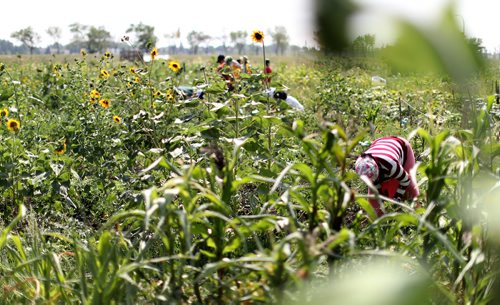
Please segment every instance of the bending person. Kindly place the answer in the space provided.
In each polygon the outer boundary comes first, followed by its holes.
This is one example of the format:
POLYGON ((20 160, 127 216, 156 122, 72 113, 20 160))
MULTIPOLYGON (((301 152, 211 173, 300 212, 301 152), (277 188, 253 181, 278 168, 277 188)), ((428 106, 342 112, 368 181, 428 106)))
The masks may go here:
POLYGON ((283 91, 277 91, 276 88, 272 87, 272 88, 266 90, 267 94, 277 100, 282 100, 286 102, 289 106, 300 111, 304 111, 304 106, 294 97, 290 95, 283 91))
MULTIPOLYGON (((365 175, 373 182, 379 193, 389 198, 400 201, 406 199, 411 199, 416 198, 419 194, 418 186, 414 178, 410 176, 410 171, 415 165, 415 160, 413 150, 410 143, 404 138, 393 136, 380 138, 374 141, 368 149, 357 158, 355 168, 358 175, 365 175)), ((375 199, 369 199, 370 204, 373 206, 378 216, 383 215, 379 201, 375 199)), ((369 188, 368 194, 372 193, 369 188)))

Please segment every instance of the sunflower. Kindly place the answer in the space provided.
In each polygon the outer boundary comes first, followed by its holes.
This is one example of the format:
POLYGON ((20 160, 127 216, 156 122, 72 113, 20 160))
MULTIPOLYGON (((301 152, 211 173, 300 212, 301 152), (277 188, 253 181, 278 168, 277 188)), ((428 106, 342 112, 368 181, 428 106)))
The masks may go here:
POLYGON ((166 97, 167 101, 174 101, 174 93, 172 89, 168 89, 166 93, 166 97))
POLYGON ((61 75, 62 66, 57 64, 53 66, 53 72, 56 77, 60 77, 61 75))
POLYGON ((136 72, 135 68, 134 67, 130 67, 129 70, 131 74, 135 74, 136 72))
POLYGON ((150 54, 151 56, 151 60, 154 60, 158 54, 158 51, 156 47, 152 49, 150 54))
POLYGON ((106 109, 110 107, 110 101, 107 99, 101 99, 100 101, 99 99, 99 103, 103 108, 107 108, 106 109))
POLYGON ((111 52, 107 51, 106 51, 104 55, 104 57, 108 59, 112 58, 112 56, 113 56, 111 52))
POLYGON ((8 117, 9 112, 7 108, 3 108, 0 112, 0 117, 8 117))
POLYGON ((169 66, 170 70, 171 70, 175 73, 179 71, 181 68, 180 64, 179 63, 175 61, 171 61, 169 64, 169 66))
POLYGON ((161 92, 159 90, 155 90, 153 94, 155 98, 156 97, 157 98, 161 96, 161 92))
POLYGON ((104 79, 108 79, 110 76, 109 72, 107 70, 103 69, 102 69, 100 73, 100 77, 104 79))
POLYGON ((66 141, 65 143, 64 143, 60 146, 54 150, 54 153, 58 155, 62 155, 65 154, 67 147, 66 141))
POLYGON ((85 49, 81 49, 80 52, 83 57, 84 57, 88 54, 87 53, 85 49))
POLYGON ((263 42, 264 38, 264 36, 263 32, 258 30, 254 30, 252 34, 251 33, 251 37, 253 41, 258 43, 263 42))
POLYGON ((101 95, 100 94, 97 90, 93 89, 90 94, 90 98, 93 99, 99 99, 101 95))
POLYGON ((113 116, 113 121, 118 124, 122 123, 121 122, 121 117, 120 117, 116 115, 113 116))
POLYGON ((10 131, 15 132, 17 132, 20 128, 20 122, 14 119, 9 119, 7 122, 7 127, 10 131))

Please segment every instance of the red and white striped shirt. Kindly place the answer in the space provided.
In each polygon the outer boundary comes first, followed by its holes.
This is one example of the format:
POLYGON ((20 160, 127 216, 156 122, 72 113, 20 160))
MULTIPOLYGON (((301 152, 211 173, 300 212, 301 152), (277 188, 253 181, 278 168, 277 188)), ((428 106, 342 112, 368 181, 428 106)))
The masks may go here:
POLYGON ((375 140, 371 145, 368 150, 363 153, 362 156, 367 155, 371 156, 376 162, 379 168, 379 173, 377 181, 374 182, 375 186, 379 189, 382 182, 393 179, 399 180, 399 185, 397 192, 400 196, 404 195, 406 189, 410 184, 410 175, 403 169, 407 156, 407 148, 405 143, 402 139, 392 136, 390 137, 385 137, 375 140))

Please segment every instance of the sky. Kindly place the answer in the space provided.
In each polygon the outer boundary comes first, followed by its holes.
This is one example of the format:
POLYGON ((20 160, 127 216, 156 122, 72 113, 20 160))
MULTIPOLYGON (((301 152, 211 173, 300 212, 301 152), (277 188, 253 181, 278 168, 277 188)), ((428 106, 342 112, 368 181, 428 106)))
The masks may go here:
POLYGON ((484 46, 488 52, 500 52, 500 37, 498 29, 498 12, 500 12, 500 1, 496 0, 356 0, 363 8, 364 13, 358 15, 353 22, 353 28, 356 28, 355 33, 361 33, 378 31, 376 36, 378 40, 390 40, 394 33, 394 28, 390 24, 391 17, 396 16, 402 16, 408 20, 421 25, 427 26, 437 22, 444 9, 450 5, 454 8, 456 21, 458 29, 463 30, 468 37, 472 37, 481 38, 484 46))
POLYGON ((291 43, 302 46, 313 42, 312 35, 312 1, 308 0, 165 0, 134 1, 128 0, 115 1, 111 0, 87 0, 83 1, 65 0, 4 0, 1 5, 0 28, 0 39, 7 39, 18 45, 18 42, 10 38, 11 33, 30 26, 43 38, 41 45, 45 46, 54 42, 46 32, 49 27, 58 25, 63 31, 62 44, 69 43, 73 35, 69 30, 69 24, 78 23, 97 27, 102 26, 119 42, 131 24, 137 24, 141 23, 155 27, 155 35, 159 38, 158 47, 169 42, 165 35, 171 34, 179 29, 183 38, 192 30, 203 32, 213 37, 229 36, 231 31, 247 31, 250 44, 250 34, 255 29, 263 30, 264 34, 276 26, 285 26, 291 43))
MULTIPOLYGON (((213 37, 229 36, 229 32, 242 30, 250 33, 255 29, 263 30, 265 35, 276 26, 284 26, 289 34, 291 43, 300 46, 314 46, 314 0, 186 0, 140 1, 122 0, 118 1, 90 0, 81 1, 67 0, 33 0, 13 1, 2 1, 0 23, 0 38, 20 44, 10 36, 15 31, 31 26, 42 38, 40 46, 46 46, 54 42, 46 32, 49 27, 54 26, 60 27, 63 33, 61 43, 65 44, 70 42, 72 35, 69 30, 69 25, 74 23, 105 28, 115 41, 119 41, 130 25, 142 23, 155 27, 155 33, 159 39, 158 46, 165 46, 170 42, 165 36, 179 30, 184 38, 191 30, 203 32, 213 37)), ((496 16, 500 10, 500 1, 496 0, 353 0, 362 7, 362 13, 356 15, 351 21, 354 37, 359 34, 375 34, 379 43, 389 43, 394 32, 389 21, 391 16, 403 16, 419 22, 432 22, 446 4, 452 3, 456 9, 457 25, 464 30, 468 36, 481 38, 485 47, 491 52, 500 51, 500 37, 497 33, 496 16)), ((220 44, 222 39, 214 39, 214 44, 220 44)))

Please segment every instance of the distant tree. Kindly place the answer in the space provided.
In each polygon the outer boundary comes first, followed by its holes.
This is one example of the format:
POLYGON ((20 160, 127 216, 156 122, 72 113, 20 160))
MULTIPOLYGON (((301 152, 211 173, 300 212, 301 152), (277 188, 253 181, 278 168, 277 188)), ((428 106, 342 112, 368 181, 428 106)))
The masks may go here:
POLYGON ((86 46, 86 35, 88 31, 88 26, 80 24, 81 23, 74 23, 69 25, 70 31, 73 35, 71 42, 69 46, 72 51, 79 51, 79 49, 87 47, 86 46))
POLYGON ((88 26, 80 24, 81 23, 74 23, 69 25, 70 31, 73 35, 72 41, 77 42, 79 42, 84 41, 88 28, 88 26))
POLYGON ((372 52, 374 50, 375 46, 376 38, 374 34, 367 34, 363 36, 365 37, 365 43, 367 47, 368 51, 372 52))
POLYGON ((270 34, 272 38, 272 39, 276 45, 276 54, 280 53, 279 52, 283 55, 289 43, 289 36, 288 36, 286 28, 283 26, 276 26, 273 32, 272 30, 270 34))
POLYGON ((224 33, 220 36, 216 38, 221 41, 222 45, 223 53, 226 53, 227 51, 227 46, 229 37, 228 36, 226 33, 224 33))
POLYGON ((158 39, 154 34, 154 27, 140 23, 137 25, 131 24, 129 28, 125 31, 128 33, 132 32, 135 33, 136 39, 136 43, 137 47, 144 51, 147 51, 155 47, 158 39))
POLYGON ((483 42, 481 38, 474 37, 471 37, 467 38, 468 43, 471 49, 479 53, 480 54, 484 54, 485 52, 485 47, 481 44, 483 44, 483 42))
POLYGON ((365 55, 370 52, 373 52, 375 45, 375 35, 370 34, 366 34, 361 36, 356 37, 352 43, 351 48, 351 49, 354 53, 359 54, 365 55))
POLYGON ((34 50, 36 46, 40 41, 41 40, 40 35, 33 31, 32 27, 27 27, 11 34, 11 37, 18 40, 29 49, 30 54, 33 54, 33 50, 34 50))
POLYGON ((87 35, 87 51, 90 53, 103 52, 110 44, 111 34, 107 31, 102 26, 97 28, 98 27, 91 26, 88 31, 86 35, 87 35))
POLYGON ((88 53, 94 53, 103 51, 107 48, 112 44, 111 35, 105 28, 101 26, 99 27, 83 25, 78 23, 74 23, 70 25, 70 30, 73 34, 72 42, 65 47, 69 48, 72 51, 77 51, 82 48, 86 48, 88 53))
POLYGON ((242 54, 242 52, 246 44, 247 37, 248 35, 246 31, 237 31, 235 32, 230 32, 230 37, 231 41, 235 46, 237 49, 238 54, 242 54))
POLYGON ((191 47, 193 54, 197 54, 200 44, 207 42, 210 38, 210 36, 203 33, 204 32, 191 31, 186 37, 188 42, 191 47))
POLYGON ((0 54, 10 54, 18 52, 17 48, 16 47, 11 41, 5 40, 0 39, 0 54))
POLYGON ((180 34, 180 29, 176 29, 178 30, 171 33, 163 35, 169 42, 169 49, 172 51, 169 51, 173 54, 175 54, 177 50, 177 45, 180 40, 181 32, 180 34))
POLYGON ((60 27, 52 26, 53 27, 49 27, 46 32, 54 41, 54 45, 58 46, 57 47, 57 52, 59 55, 60 51, 60 46, 59 40, 61 39, 62 35, 62 31, 60 27))

